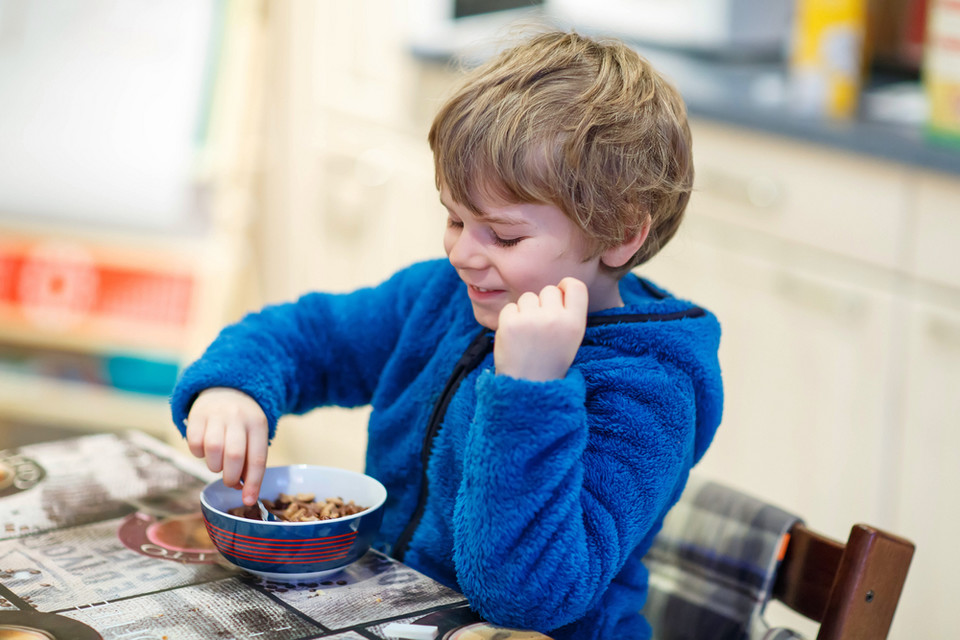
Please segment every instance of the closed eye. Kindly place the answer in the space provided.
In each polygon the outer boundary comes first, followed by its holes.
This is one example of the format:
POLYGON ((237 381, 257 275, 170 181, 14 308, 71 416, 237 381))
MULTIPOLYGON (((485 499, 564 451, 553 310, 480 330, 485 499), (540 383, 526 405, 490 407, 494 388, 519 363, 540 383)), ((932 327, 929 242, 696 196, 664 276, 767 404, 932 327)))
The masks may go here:
MULTIPOLYGON (((492 229, 488 227, 489 233, 492 240, 496 246, 506 248, 514 246, 524 239, 524 236, 513 238, 505 238, 500 236, 492 229)), ((450 214, 447 219, 447 228, 462 229, 464 226, 464 222, 450 214)))
POLYGON ((511 247, 517 245, 520 241, 524 239, 523 237, 511 238, 503 238, 496 234, 493 234, 495 245, 502 247, 511 247))

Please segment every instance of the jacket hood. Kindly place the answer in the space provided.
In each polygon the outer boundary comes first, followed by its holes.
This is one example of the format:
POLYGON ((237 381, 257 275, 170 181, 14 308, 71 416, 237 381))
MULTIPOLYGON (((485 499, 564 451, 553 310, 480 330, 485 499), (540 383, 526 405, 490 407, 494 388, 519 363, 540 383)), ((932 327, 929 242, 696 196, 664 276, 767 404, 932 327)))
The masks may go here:
POLYGON ((722 416, 722 381, 718 355, 721 332, 719 322, 711 312, 686 300, 677 298, 648 280, 629 273, 621 279, 620 292, 625 306, 590 314, 584 343, 604 344, 626 355, 652 358, 669 366, 674 366, 687 374, 692 382, 697 408, 694 450, 694 462, 699 461, 711 443, 722 416))

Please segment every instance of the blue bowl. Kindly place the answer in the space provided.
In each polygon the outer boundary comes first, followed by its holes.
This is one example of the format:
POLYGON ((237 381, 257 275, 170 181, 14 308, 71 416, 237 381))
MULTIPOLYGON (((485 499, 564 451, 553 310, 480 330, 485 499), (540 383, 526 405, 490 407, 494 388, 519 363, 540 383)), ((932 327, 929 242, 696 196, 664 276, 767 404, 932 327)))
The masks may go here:
POLYGON ((200 494, 201 508, 207 531, 215 547, 228 561, 249 572, 271 580, 292 581, 310 580, 335 572, 363 556, 368 550, 381 525, 387 492, 383 485, 372 477, 356 472, 329 467, 306 465, 267 467, 261 489, 261 497, 273 500, 280 494, 312 493, 321 501, 329 497, 338 497, 369 509, 355 515, 313 522, 268 522, 253 520, 229 514, 230 509, 242 506, 241 491, 224 486, 222 480, 209 483, 200 494))

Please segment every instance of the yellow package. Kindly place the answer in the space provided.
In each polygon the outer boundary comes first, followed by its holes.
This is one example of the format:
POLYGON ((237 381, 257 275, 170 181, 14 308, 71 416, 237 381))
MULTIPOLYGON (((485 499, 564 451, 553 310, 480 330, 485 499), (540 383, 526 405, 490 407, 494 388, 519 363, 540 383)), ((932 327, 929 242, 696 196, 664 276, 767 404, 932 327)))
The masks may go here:
POLYGON ((960 3, 948 0, 932 0, 929 9, 923 71, 924 85, 929 107, 928 128, 932 138, 960 144, 960 3))
POLYGON ((828 116, 834 118, 848 118, 856 113, 863 78, 864 48, 867 24, 867 0, 798 0, 796 11, 790 59, 791 92, 796 110, 804 114, 828 116))

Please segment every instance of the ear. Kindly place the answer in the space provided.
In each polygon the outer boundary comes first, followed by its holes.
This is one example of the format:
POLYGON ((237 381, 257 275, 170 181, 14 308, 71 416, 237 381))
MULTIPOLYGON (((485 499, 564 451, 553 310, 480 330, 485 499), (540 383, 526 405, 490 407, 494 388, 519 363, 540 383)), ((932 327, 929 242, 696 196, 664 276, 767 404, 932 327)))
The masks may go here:
POLYGON ((621 244, 608 248, 601 253, 601 262, 608 267, 615 269, 622 266, 627 263, 630 259, 640 248, 647 239, 652 223, 651 217, 647 215, 639 230, 627 239, 621 244))

